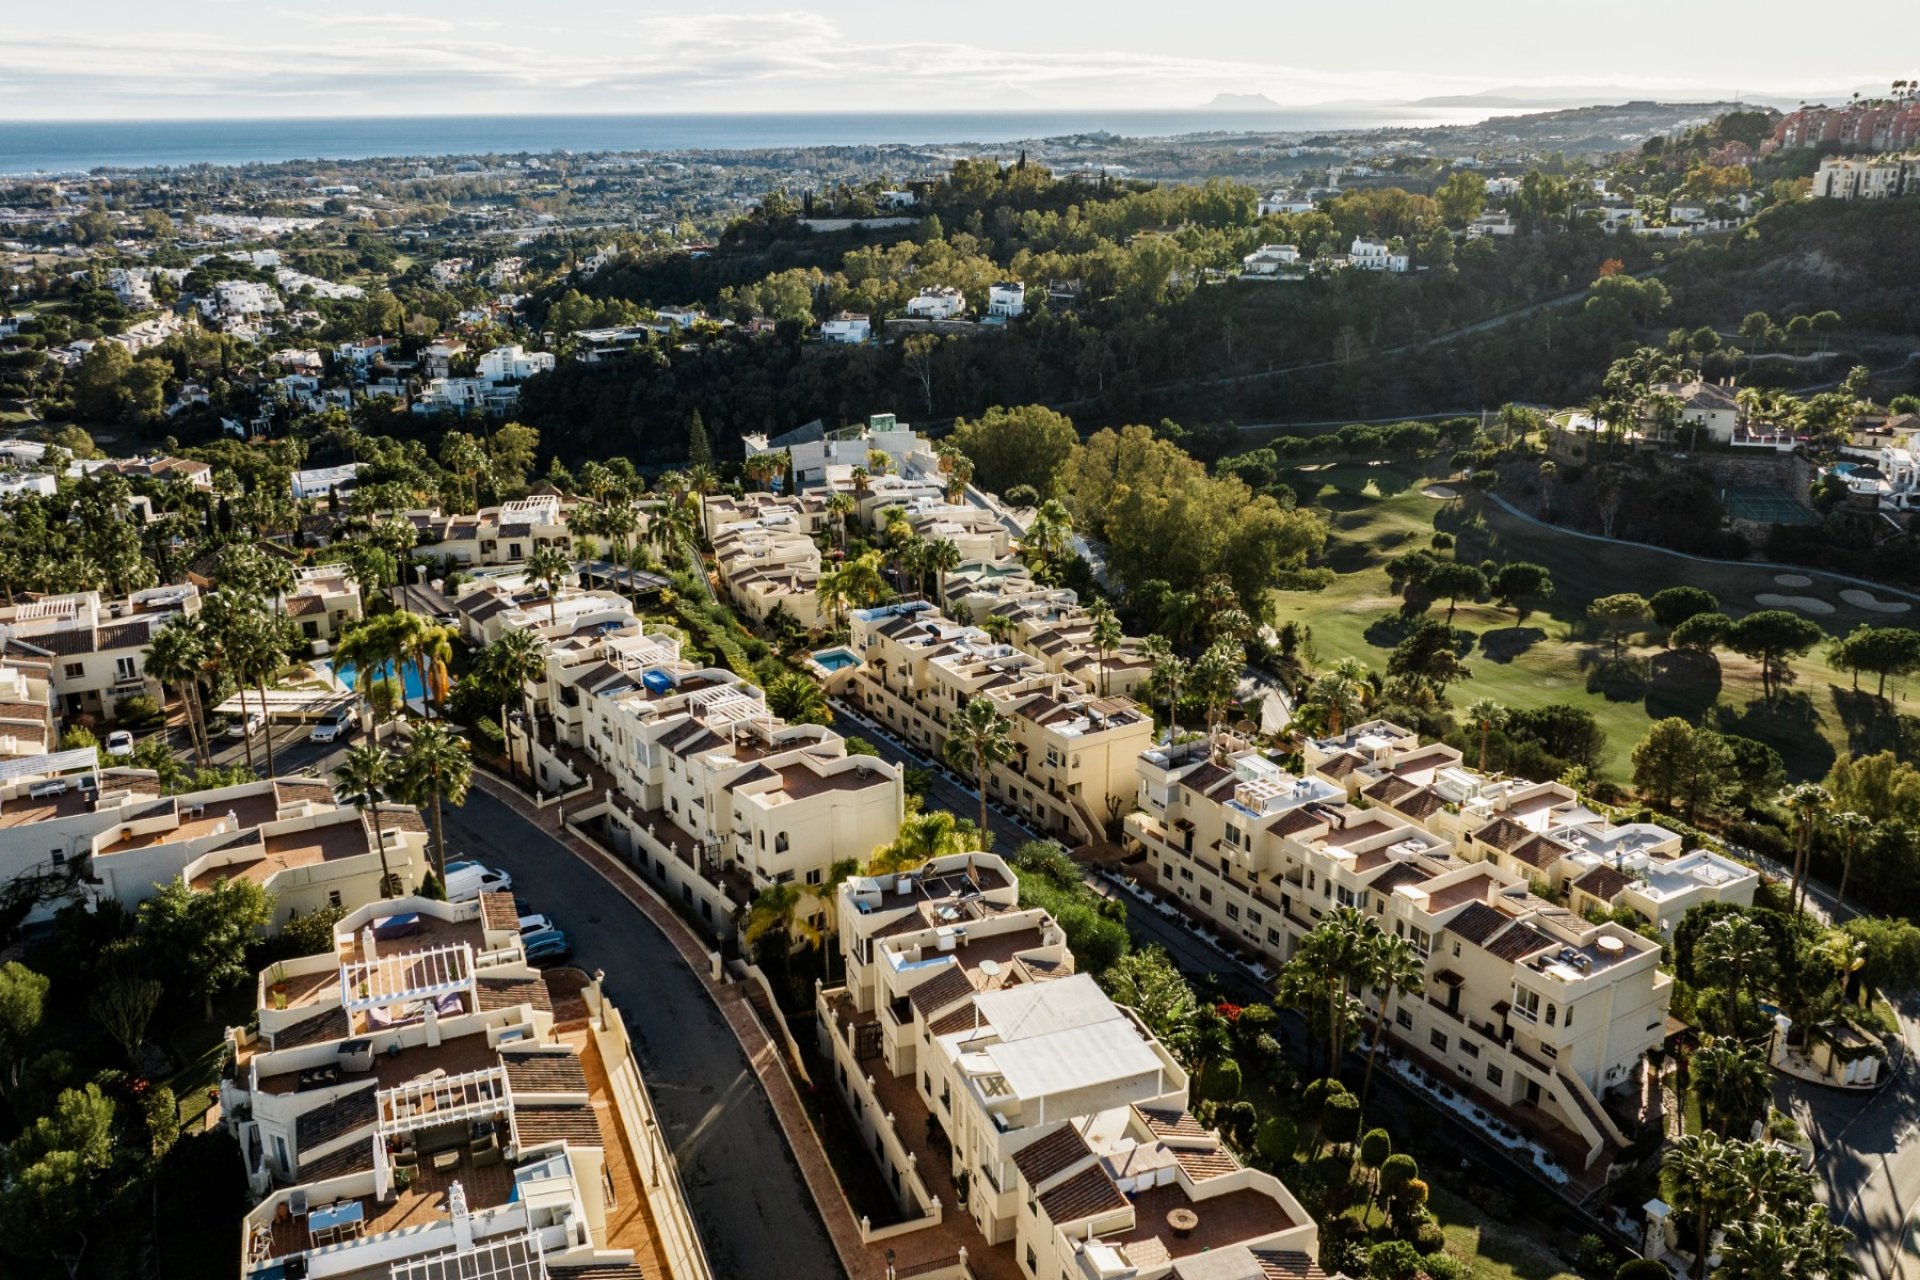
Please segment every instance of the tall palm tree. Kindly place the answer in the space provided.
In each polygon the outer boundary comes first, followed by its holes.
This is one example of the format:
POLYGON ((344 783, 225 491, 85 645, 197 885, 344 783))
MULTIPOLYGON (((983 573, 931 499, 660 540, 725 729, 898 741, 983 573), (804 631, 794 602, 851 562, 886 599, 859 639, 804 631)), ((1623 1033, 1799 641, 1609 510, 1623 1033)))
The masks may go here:
POLYGON ((1394 998, 1419 995, 1424 988, 1425 962, 1416 949, 1405 938, 1381 932, 1372 941, 1366 965, 1365 982, 1379 993, 1375 1021, 1360 1098, 1363 1116, 1377 1056, 1389 1024, 1389 1006, 1394 998))
POLYGON ((944 749, 945 758, 957 768, 966 769, 973 774, 979 798, 979 825, 986 848, 992 847, 988 821, 988 773, 992 766, 1008 762, 1015 754, 1011 720, 1001 714, 989 698, 975 695, 953 717, 944 749))
POLYGON ((744 943, 755 947, 768 934, 780 934, 786 944, 781 954, 783 958, 790 953, 796 935, 816 944, 820 941, 821 933, 806 917, 799 915, 798 910, 804 894, 800 886, 789 882, 771 885, 759 891, 747 909, 741 930, 744 943))
POLYGON ((1171 642, 1164 636, 1156 633, 1144 638, 1141 651, 1150 663, 1150 689, 1166 694, 1169 746, 1177 738, 1177 705, 1180 689, 1187 679, 1189 667, 1187 661, 1174 651, 1171 642))
POLYGON ((1861 838, 1873 830, 1874 824, 1869 816, 1847 809, 1828 818, 1828 828, 1839 835, 1841 843, 1842 872, 1836 892, 1833 919, 1841 920, 1853 860, 1861 838))
POLYGON ((551 545, 534 549, 526 563, 526 571, 529 579, 543 583, 547 590, 550 613, 550 622, 557 623, 557 598, 560 587, 573 569, 571 558, 559 548, 551 545))
POLYGON ((826 512, 834 521, 837 533, 837 545, 843 556, 846 550, 847 532, 847 517, 858 507, 854 497, 844 492, 835 491, 827 498, 825 506, 826 512))
POLYGON ((1484 775, 1487 767, 1488 744, 1491 732, 1505 721, 1505 709, 1491 699, 1481 698, 1468 707, 1466 713, 1469 722, 1477 728, 1479 738, 1478 759, 1478 771, 1484 775))
POLYGON ((1734 1220, 1724 1226, 1720 1252, 1720 1265, 1714 1274, 1724 1280, 1790 1280, 1805 1274, 1799 1270, 1800 1245, 1795 1233, 1776 1214, 1764 1213, 1750 1220, 1734 1220))
POLYGON ((946 576, 964 562, 964 557, 957 544, 952 539, 941 538, 932 540, 928 545, 927 566, 936 574, 936 593, 943 608, 946 604, 946 576))
POLYGON ((856 858, 836 859, 826 870, 818 883, 808 886, 810 893, 825 907, 820 928, 823 976, 831 978, 831 959, 836 949, 832 944, 838 933, 838 893, 841 886, 860 872, 860 864, 856 858))
POLYGON ((1189 677, 1193 693, 1199 698, 1204 708, 1209 738, 1217 743, 1220 725, 1224 721, 1226 710, 1236 694, 1245 669, 1245 655, 1241 646, 1229 640, 1220 640, 1209 646, 1193 664, 1189 677))
POLYGON ((1328 1041, 1328 1076, 1337 1074, 1343 1051, 1345 1027, 1355 978, 1365 974, 1372 946, 1371 935, 1380 933, 1376 925, 1352 907, 1341 907, 1323 918, 1297 945, 1292 956, 1276 977, 1276 1000, 1291 1007, 1310 1009, 1320 1004, 1328 1041))
MULTIPOLYGON (((517 694, 525 707, 528 686, 545 674, 545 656, 538 638, 530 631, 516 630, 506 632, 482 651, 477 665, 480 672, 505 691, 517 694)), ((517 779, 518 771, 506 736, 509 731, 508 707, 504 700, 501 707, 501 730, 510 770, 517 779)), ((529 735, 533 731, 529 720, 529 735)))
POLYGON ((1058 499, 1049 499, 1042 503, 1027 530, 1024 540, 1025 546, 1037 555, 1042 563, 1050 569, 1056 568, 1071 543, 1073 528, 1072 519, 1065 506, 1058 499))
POLYGON ((1111 607, 1104 598, 1097 597, 1089 610, 1092 622, 1090 638, 1098 656, 1100 671, 1100 692, 1103 697, 1110 693, 1110 678, 1108 657, 1117 650, 1124 639, 1124 632, 1111 607))
POLYGON ((464 804, 471 784, 473 766, 467 742, 441 723, 426 723, 415 729, 397 767, 397 792, 409 802, 427 810, 433 839, 432 863, 435 874, 444 888, 447 858, 443 824, 443 805, 448 804, 458 807, 464 804))
POLYGON ((1756 994, 1775 971, 1775 953, 1771 937, 1751 919, 1743 915, 1727 915, 1716 920, 1701 932, 1695 944, 1696 970, 1703 981, 1726 987, 1725 1029, 1730 1032, 1737 1027, 1738 996, 1756 994))
MULTIPOLYGON (((257 602, 225 614, 217 640, 225 667, 240 685, 251 685, 257 693, 265 727, 264 738, 268 775, 274 774, 275 766, 271 718, 267 710, 266 684, 288 663, 291 645, 287 620, 262 609, 257 602)), ((251 768, 251 734, 246 737, 251 768)), ((241 711, 245 715, 244 692, 241 711)))
POLYGON ((1815 783, 1802 783, 1781 791, 1776 801, 1787 809, 1799 829, 1791 881, 1790 898, 1794 910, 1800 910, 1803 901, 1804 887, 1814 832, 1832 802, 1832 795, 1822 786, 1815 783))
POLYGON ((204 768, 210 761, 210 745, 207 739, 198 684, 207 656, 207 645, 194 618, 181 615, 153 634, 145 661, 145 671, 165 687, 177 691, 189 729, 197 765, 204 768))
POLYGON ((456 632, 450 627, 425 621, 418 615, 408 613, 401 615, 415 620, 403 631, 400 657, 414 667, 420 678, 422 693, 422 711, 431 719, 436 702, 443 700, 448 689, 449 671, 456 632))
POLYGON ((1704 1123, 1726 1139, 1748 1140, 1754 1122, 1764 1120, 1772 1094, 1772 1080, 1767 1062, 1758 1050, 1728 1037, 1715 1037, 1694 1052, 1688 1060, 1689 1083, 1699 1099, 1704 1123))
POLYGON ((1692 1216, 1695 1226, 1693 1275, 1699 1280, 1704 1280, 1713 1225, 1742 1200, 1743 1189, 1730 1148, 1716 1133, 1686 1134, 1668 1150, 1662 1165, 1671 1183, 1669 1195, 1677 1211, 1692 1216))
POLYGON ((395 780, 394 759, 386 749, 371 742, 349 748, 333 775, 342 797, 363 816, 372 813, 374 840, 382 871, 381 890, 383 896, 395 896, 399 890, 390 869, 386 853, 380 807, 386 800, 395 780))
POLYGON ((353 668, 357 690, 362 697, 371 701, 375 686, 395 674, 403 655, 408 630, 415 625, 426 625, 423 619, 403 610, 359 621, 340 636, 335 648, 334 665, 347 664, 353 668))

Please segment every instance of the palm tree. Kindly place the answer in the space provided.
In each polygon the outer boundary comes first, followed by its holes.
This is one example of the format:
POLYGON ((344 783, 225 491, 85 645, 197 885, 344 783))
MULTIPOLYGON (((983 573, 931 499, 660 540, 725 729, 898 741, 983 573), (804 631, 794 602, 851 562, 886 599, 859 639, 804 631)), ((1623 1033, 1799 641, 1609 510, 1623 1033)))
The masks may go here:
POLYGON ((988 819, 988 774, 991 767, 1011 760, 1015 752, 1011 720, 1001 714, 989 698, 975 695, 954 715, 944 749, 945 758, 957 768, 969 770, 973 774, 979 798, 979 825, 987 848, 992 847, 988 819))
POLYGON ((1732 1038, 1720 1037, 1711 1039, 1688 1058, 1689 1083, 1699 1099, 1703 1123, 1725 1138, 1747 1140, 1754 1123, 1765 1118, 1772 1092, 1771 1074, 1762 1053, 1732 1038))
POLYGON ((1142 652, 1151 664, 1150 680, 1152 689, 1165 691, 1167 700, 1168 742, 1171 746, 1177 736, 1177 705, 1180 689, 1188 677, 1190 664, 1174 651, 1170 641, 1164 636, 1156 633, 1145 638, 1142 644, 1142 652))
MULTIPOLYGON (((257 693, 266 730, 264 734, 268 775, 272 775, 275 769, 272 727, 267 711, 266 685, 288 662, 290 643, 287 620, 264 611, 256 602, 225 614, 218 641, 225 667, 242 686, 251 684, 257 693)), ((251 734, 246 736, 251 769, 251 734)), ((245 716, 245 698, 242 692, 242 715, 245 716)))
POLYGON ((831 958, 835 950, 832 944, 838 933, 838 892, 841 886, 861 871, 858 859, 844 858, 833 861, 818 883, 808 886, 809 892, 825 907, 820 928, 823 976, 831 977, 831 958))
POLYGON ((1229 640, 1220 640, 1209 646, 1193 664, 1189 677, 1193 692, 1200 700, 1205 710, 1207 728, 1210 740, 1217 740, 1220 724, 1224 719, 1226 710, 1237 692, 1245 668, 1245 656, 1241 646, 1229 640))
POLYGON ((210 745, 207 740, 198 684, 207 656, 207 646, 195 618, 181 615, 153 634, 145 662, 146 673, 179 694, 183 715, 188 725, 197 765, 204 768, 210 760, 210 745))
POLYGON ((1839 834, 1841 840, 1842 874, 1836 891, 1833 920, 1842 920, 1843 906, 1852 864, 1861 837, 1874 829, 1872 818, 1855 811, 1847 810, 1833 815, 1828 821, 1829 829, 1839 834))
POLYGON ((1111 607, 1104 598, 1097 597, 1090 610, 1091 622, 1091 639, 1099 659, 1100 673, 1100 690, 1103 697, 1110 693, 1110 679, 1108 656, 1117 650, 1124 639, 1124 632, 1111 607))
POLYGON ((334 777, 342 798, 364 817, 371 812, 376 846, 382 872, 380 893, 384 896, 395 896, 399 892, 387 860, 380 806, 384 803, 395 780, 394 759, 385 748, 373 743, 366 743, 348 749, 341 763, 334 771, 334 777))
POLYGON ((1815 783, 1803 783, 1781 791, 1776 801, 1789 811, 1799 827, 1792 876, 1790 898, 1794 910, 1800 910, 1803 901, 1804 887, 1814 830, 1832 801, 1832 795, 1822 786, 1815 783))
POLYGON ((1378 1052, 1387 1032, 1390 1002, 1396 997, 1408 997, 1420 994, 1424 987, 1425 961, 1417 950, 1405 938, 1381 932, 1373 940, 1367 966, 1366 983, 1380 993, 1360 1098, 1363 1116, 1378 1052))
POLYGON ((1478 770, 1482 775, 1486 772, 1489 735, 1504 722, 1506 715, 1504 708, 1492 700, 1483 698, 1475 701, 1467 709, 1466 714, 1469 722, 1477 727, 1479 737, 1478 770))
POLYGON ((374 686, 397 671, 404 648, 406 633, 412 625, 427 625, 418 616, 401 610, 358 622, 341 635, 335 649, 335 665, 346 664, 352 666, 359 695, 370 700, 374 686))
POLYGON ((1343 658, 1332 670, 1317 678, 1309 688, 1302 707, 1320 712, 1323 730, 1328 737, 1335 737, 1364 711, 1370 692, 1365 666, 1352 658, 1343 658))
POLYGON ((450 627, 428 622, 415 614, 403 613, 399 615, 414 620, 402 630, 400 658, 414 667, 420 678, 422 693, 422 710, 430 718, 436 702, 444 698, 448 688, 448 674, 456 632, 450 627))
POLYGON ((787 941, 781 953, 783 960, 791 952, 793 939, 797 935, 817 944, 822 934, 808 919, 797 913, 804 894, 801 887, 788 882, 771 885, 761 890, 747 908, 742 928, 743 941, 750 946, 756 946, 763 937, 776 932, 787 941))
POLYGON ((1720 1251, 1721 1264, 1714 1274, 1724 1280, 1784 1280, 1804 1274, 1798 1268, 1800 1249, 1795 1235, 1775 1214, 1767 1213, 1750 1220, 1735 1220, 1724 1226, 1720 1251))
POLYGON ((1058 499, 1049 499, 1042 503, 1027 530, 1024 542, 1048 568, 1056 566, 1071 543, 1073 528, 1072 518, 1063 504, 1058 499))
MULTIPOLYGON (((542 677, 546 670, 544 653, 537 637, 531 631, 515 630, 506 632, 483 651, 477 665, 482 672, 505 691, 517 692, 525 704, 527 686, 542 677)), ((517 780, 518 772, 507 738, 509 721, 507 704, 503 701, 501 708, 501 731, 510 769, 517 780)))
POLYGON ((1548 520, 1552 520, 1552 490, 1558 474, 1557 464, 1550 459, 1545 459, 1539 464, 1538 471, 1542 486, 1543 513, 1548 520))
POLYGON ((1685 1135, 1669 1149, 1662 1166, 1671 1182, 1670 1198, 1679 1212, 1692 1215, 1696 1224, 1693 1273, 1697 1280, 1704 1280, 1713 1224, 1742 1199, 1742 1188, 1729 1145, 1713 1133, 1685 1135))
POLYGON ((459 807, 465 802, 471 782, 473 766, 466 741, 442 724, 426 723, 415 730, 397 769, 398 791, 408 802, 427 809, 433 838, 432 868, 444 888, 447 858, 443 826, 443 804, 459 807))
POLYGON ((1772 938, 1757 924, 1745 915, 1731 914, 1716 920, 1702 931, 1695 945, 1696 969, 1702 980, 1726 988, 1725 1028, 1730 1032, 1737 1027, 1738 998, 1742 993, 1755 994, 1774 973, 1775 955, 1772 938))
POLYGON ((550 612, 550 623, 557 623, 557 597, 560 587, 573 568, 571 558, 557 547, 551 545, 535 548, 526 563, 526 572, 530 580, 542 582, 547 590, 550 612))
POLYGON ((904 818, 893 841, 874 850, 867 866, 867 874, 878 876, 915 868, 936 858, 977 850, 982 846, 980 837, 970 824, 946 810, 926 810, 904 818))
POLYGON ((1324 1023, 1328 1038, 1328 1076, 1336 1075, 1341 1061, 1351 988, 1356 978, 1365 976, 1373 944, 1370 936, 1379 934, 1378 927, 1352 907, 1340 907, 1322 919, 1296 946, 1294 953, 1276 978, 1276 999, 1293 1007, 1311 1008, 1324 1002, 1324 1023))
POLYGON ((846 550, 847 530, 847 518, 858 506, 853 496, 836 490, 826 500, 825 508, 828 515, 834 520, 837 532, 837 544, 843 556, 846 550))
POLYGON ((964 561, 964 556, 955 542, 950 539, 941 538, 932 540, 928 545, 927 565, 936 575, 936 592, 943 608, 947 602, 945 586, 947 574, 958 568, 964 561))
POLYGON ((1766 1206, 1805 1205, 1812 1202, 1815 1184, 1812 1175, 1793 1150, 1762 1142, 1728 1143, 1728 1156, 1740 1198, 1730 1210, 1730 1217, 1755 1218, 1766 1206))

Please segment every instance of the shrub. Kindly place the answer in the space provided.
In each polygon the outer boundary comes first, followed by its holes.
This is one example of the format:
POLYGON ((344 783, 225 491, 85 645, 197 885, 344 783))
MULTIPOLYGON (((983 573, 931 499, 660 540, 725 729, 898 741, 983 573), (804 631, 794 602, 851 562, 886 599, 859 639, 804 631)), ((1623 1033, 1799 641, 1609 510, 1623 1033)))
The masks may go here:
POLYGON ((1239 1098, 1243 1087, 1242 1073, 1239 1063, 1231 1058, 1221 1058, 1208 1065, 1203 1077, 1202 1087, 1204 1096, 1217 1102, 1229 1102, 1239 1098))
POLYGON ((1515 1208, 1512 1196, 1496 1184, 1483 1180, 1476 1180, 1466 1189, 1467 1198, 1491 1217, 1501 1220, 1510 1220, 1515 1208))
POLYGON ((1622 1263, 1613 1274, 1613 1280, 1672 1280, 1672 1272, 1665 1264, 1655 1260, 1642 1258, 1635 1258, 1622 1263))
POLYGON ((1422 1266, 1429 1280, 1473 1280, 1473 1272, 1471 1266, 1463 1260, 1443 1252, 1433 1252, 1424 1257, 1422 1266))
POLYGON ((1344 1091, 1327 1099, 1323 1114, 1323 1135, 1327 1142, 1344 1145, 1352 1143, 1357 1136, 1360 1117, 1359 1100, 1344 1091))
POLYGON ((121 697, 115 703, 114 720, 120 727, 132 730, 140 730, 154 726, 164 720, 164 710, 156 699, 144 693, 136 693, 121 697))
POLYGON ((1368 1256, 1366 1276, 1369 1280, 1411 1280, 1422 1271, 1422 1259, 1418 1251, 1408 1242, 1397 1240, 1388 1240, 1373 1246, 1368 1256))
POLYGON ((1576 1245, 1575 1262, 1581 1270, 1590 1274, 1604 1274, 1614 1269, 1617 1261, 1615 1253, 1604 1238, 1595 1233, 1587 1233, 1580 1236, 1576 1245))
POLYGON ((1446 1241, 1443 1229, 1437 1222, 1428 1219, 1419 1224, 1413 1235, 1413 1244, 1417 1251, 1423 1254, 1437 1253, 1444 1249, 1446 1241))
POLYGON ((1275 1115, 1270 1117, 1259 1125, 1256 1142, 1256 1149, 1261 1156, 1276 1166, 1286 1164, 1292 1160, 1298 1141, 1298 1127, 1287 1117, 1275 1115))

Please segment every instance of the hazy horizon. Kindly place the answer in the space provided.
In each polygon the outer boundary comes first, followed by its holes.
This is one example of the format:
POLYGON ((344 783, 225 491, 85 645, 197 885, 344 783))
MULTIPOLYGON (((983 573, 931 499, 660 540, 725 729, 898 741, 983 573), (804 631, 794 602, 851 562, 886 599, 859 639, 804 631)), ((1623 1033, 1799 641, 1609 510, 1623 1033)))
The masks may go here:
POLYGON ((863 0, 730 0, 725 10, 693 13, 608 5, 602 0, 550 0, 536 10, 498 0, 469 0, 457 13, 411 0, 346 9, 300 0, 96 0, 82 19, 46 6, 15 13, 0 51, 0 117, 19 122, 476 116, 1002 112, 1197 109, 1219 94, 1261 94, 1283 109, 1495 93, 1556 104, 1646 98, 1674 101, 1834 99, 1914 74, 1876 51, 1920 48, 1920 5, 1880 16, 1872 45, 1790 39, 1804 11, 1781 0, 1690 6, 1625 0, 1600 13, 1550 11, 1520 0, 1489 0, 1466 25, 1404 0, 1385 0, 1363 11, 1218 0, 1185 6, 1176 16, 1145 0, 1058 0, 1050 5, 974 0, 961 27, 948 11, 863 0))

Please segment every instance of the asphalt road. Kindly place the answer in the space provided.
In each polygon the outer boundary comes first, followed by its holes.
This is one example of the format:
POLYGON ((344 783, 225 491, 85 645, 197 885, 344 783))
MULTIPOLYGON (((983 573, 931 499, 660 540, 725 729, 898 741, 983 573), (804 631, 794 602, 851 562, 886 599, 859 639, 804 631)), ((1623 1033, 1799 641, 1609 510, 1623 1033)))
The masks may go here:
POLYGON ((776 1274, 783 1280, 833 1280, 841 1274, 835 1251, 764 1092, 751 1072, 737 1040, 680 955, 644 914, 540 829, 476 787, 462 808, 448 811, 445 824, 450 850, 510 872, 517 894, 554 919, 576 946, 575 964, 607 973, 605 989, 626 1016, 640 1066, 653 1095, 686 1188, 690 1208, 717 1276, 776 1274))

